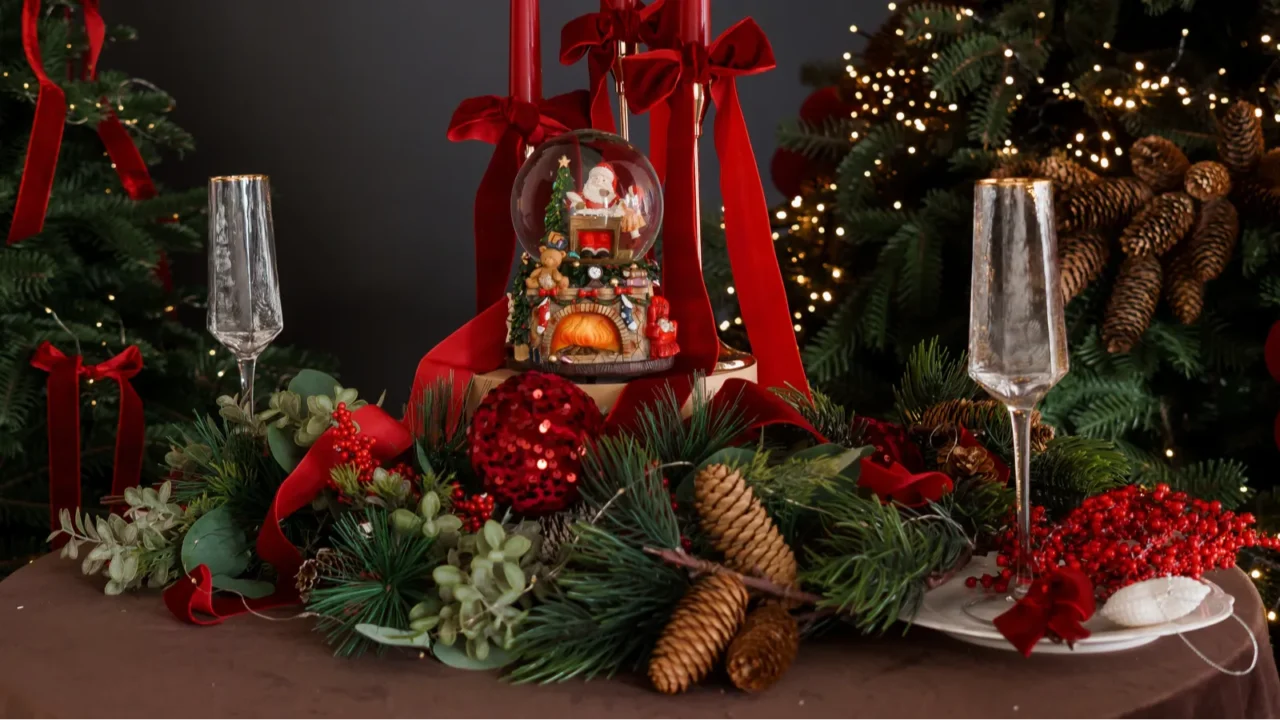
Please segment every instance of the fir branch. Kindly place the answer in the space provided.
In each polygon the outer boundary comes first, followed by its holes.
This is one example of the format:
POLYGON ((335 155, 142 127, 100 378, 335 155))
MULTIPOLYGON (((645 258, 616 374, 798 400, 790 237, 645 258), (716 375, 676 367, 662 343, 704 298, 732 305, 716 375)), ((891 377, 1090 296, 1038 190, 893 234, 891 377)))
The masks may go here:
POLYGON ((925 410, 947 400, 973 397, 977 391, 977 385, 967 376, 967 355, 963 354, 953 361, 949 352, 936 339, 917 345, 908 358, 902 379, 894 392, 897 412, 905 425, 917 423, 925 410))
POLYGON ((690 402, 690 411, 686 420, 681 401, 670 384, 665 385, 654 402, 641 409, 637 422, 636 435, 648 451, 662 463, 684 463, 696 465, 713 453, 729 445, 731 441, 743 432, 752 419, 741 412, 738 399, 718 396, 715 404, 702 392, 703 376, 693 377, 694 390, 690 402))
POLYGON ((785 388, 770 388, 773 392, 798 411, 811 426, 833 443, 844 444, 850 440, 852 429, 852 416, 845 408, 826 394, 812 389, 809 395, 790 387, 785 388))
POLYGON ((679 547, 680 531, 667 489, 661 484, 665 473, 651 453, 635 438, 627 436, 603 436, 590 446, 583 458, 579 490, 589 512, 600 515, 597 524, 627 541, 664 547, 679 547))
POLYGON ((809 123, 803 120, 784 121, 779 127, 777 134, 778 147, 805 155, 812 159, 839 160, 852 146, 852 137, 854 130, 854 123, 847 117, 833 118, 827 117, 819 124, 809 123))
POLYGON ((1085 498, 1110 490, 1125 484, 1130 471, 1130 461, 1110 442, 1090 438, 1065 436, 1053 439, 1044 452, 1032 457, 1031 476, 1032 499, 1035 504, 1042 505, 1051 516, 1056 517, 1078 507, 1085 498))
POLYGON ((409 610, 424 598, 429 589, 433 562, 429 554, 432 541, 419 533, 398 533, 393 530, 385 513, 377 508, 369 508, 364 513, 350 512, 336 524, 333 549, 345 562, 323 563, 323 573, 308 602, 307 610, 318 615, 317 630, 324 634, 337 656, 360 655, 372 644, 355 630, 356 625, 367 624, 397 628, 409 628, 409 610))

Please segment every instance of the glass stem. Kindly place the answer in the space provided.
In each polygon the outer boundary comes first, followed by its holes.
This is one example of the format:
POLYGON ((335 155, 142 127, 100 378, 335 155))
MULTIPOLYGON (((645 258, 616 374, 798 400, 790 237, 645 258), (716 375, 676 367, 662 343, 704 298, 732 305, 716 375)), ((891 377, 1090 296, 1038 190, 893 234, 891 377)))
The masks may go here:
POLYGON ((256 357, 238 358, 237 360, 241 384, 241 405, 247 407, 251 414, 254 410, 254 395, 253 391, 254 387, 256 363, 256 357))
POLYGON ((1009 407, 1012 426, 1015 473, 1015 491, 1017 507, 1017 527, 1018 551, 1015 566, 1014 582, 1010 586, 1010 592, 1016 599, 1026 595, 1032 582, 1031 549, 1030 446, 1030 409, 1009 407))

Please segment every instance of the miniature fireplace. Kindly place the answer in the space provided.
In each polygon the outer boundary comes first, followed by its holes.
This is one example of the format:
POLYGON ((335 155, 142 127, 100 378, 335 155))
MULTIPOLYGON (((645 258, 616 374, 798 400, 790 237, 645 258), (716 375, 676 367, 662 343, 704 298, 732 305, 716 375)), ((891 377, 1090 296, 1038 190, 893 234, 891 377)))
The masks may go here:
POLYGON ((626 354, 633 352, 635 343, 634 334, 627 331, 623 320, 615 308, 594 303, 579 303, 564 308, 553 314, 549 321, 544 337, 543 353, 547 356, 566 350, 572 353, 578 348, 596 353, 607 352, 626 354))

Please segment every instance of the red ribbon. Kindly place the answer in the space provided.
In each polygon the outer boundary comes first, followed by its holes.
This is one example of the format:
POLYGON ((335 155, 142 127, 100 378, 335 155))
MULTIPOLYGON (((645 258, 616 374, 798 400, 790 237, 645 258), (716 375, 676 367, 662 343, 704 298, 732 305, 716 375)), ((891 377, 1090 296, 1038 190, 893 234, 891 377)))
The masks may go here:
POLYGON ((792 386, 808 394, 809 387, 803 369, 771 236, 768 209, 736 88, 736 77, 772 70, 776 62, 766 36, 749 17, 732 26, 708 46, 698 42, 684 43, 677 49, 661 49, 622 58, 629 100, 639 113, 671 101, 672 118, 667 151, 667 199, 664 221, 664 284, 672 304, 672 316, 687 332, 682 354, 689 354, 688 362, 707 369, 718 351, 714 320, 702 275, 698 252, 696 187, 692 187, 694 160, 693 124, 697 121, 686 105, 692 103, 692 83, 708 86, 717 110, 714 125, 715 145, 720 164, 720 186, 725 209, 726 242, 734 278, 749 278, 737 295, 752 348, 758 359, 760 384, 772 387, 792 386))
POLYGON ((651 39, 652 18, 662 5, 664 0, 658 0, 646 7, 640 2, 633 6, 617 7, 617 0, 601 0, 602 11, 582 15, 567 23, 562 29, 560 63, 570 66, 586 56, 588 64, 591 127, 611 133, 617 133, 606 84, 606 80, 618 59, 618 42, 624 42, 633 46, 651 39))
POLYGON ((1065 641, 1070 645, 1079 640, 1087 638, 1092 634, 1081 625, 1094 614, 1096 606, 1093 587, 1088 577, 1078 570, 1059 568, 1051 574, 1035 580, 1028 594, 1007 611, 994 619, 994 624, 998 631, 1025 656, 1029 657, 1038 641, 1047 635, 1065 641))
POLYGON ((39 346, 32 357, 31 365, 49 373, 47 384, 50 518, 52 530, 59 527, 58 515, 62 509, 73 510, 81 506, 80 439, 80 408, 79 381, 82 376, 90 381, 112 379, 118 382, 120 396, 111 495, 122 495, 125 489, 139 484, 145 445, 145 423, 141 400, 129 381, 143 368, 142 355, 137 346, 131 346, 109 360, 95 365, 83 365, 82 356, 68 356, 46 341, 39 346))
POLYGON ((908 507, 920 507, 939 500, 953 489, 953 480, 944 473, 933 471, 914 473, 896 461, 890 462, 887 467, 876 462, 871 458, 864 457, 860 461, 860 471, 858 485, 872 491, 885 503, 894 501, 908 507))
MULTIPOLYGON (((258 556, 273 566, 277 577, 276 590, 271 596, 250 600, 235 596, 215 597, 210 572, 206 566, 200 565, 164 592, 164 600, 171 612, 180 619, 198 625, 220 624, 225 618, 248 612, 299 603, 299 598, 294 579, 303 561, 302 554, 285 536, 280 526, 281 521, 309 504, 327 485, 331 468, 340 462, 334 447, 334 434, 331 428, 325 431, 278 489, 258 536, 256 547, 258 556)), ((412 445, 412 438, 403 426, 379 407, 370 405, 353 412, 353 418, 363 434, 378 439, 370 451, 374 458, 385 462, 401 454, 412 445)))
POLYGON ((474 210, 476 254, 476 297, 477 313, 503 297, 515 252, 515 236, 510 217, 511 192, 517 172, 524 160, 524 150, 569 130, 586 126, 588 96, 585 91, 575 91, 540 101, 536 104, 501 96, 482 96, 464 100, 454 112, 448 128, 449 141, 477 140, 496 145, 495 150, 478 189, 474 210))

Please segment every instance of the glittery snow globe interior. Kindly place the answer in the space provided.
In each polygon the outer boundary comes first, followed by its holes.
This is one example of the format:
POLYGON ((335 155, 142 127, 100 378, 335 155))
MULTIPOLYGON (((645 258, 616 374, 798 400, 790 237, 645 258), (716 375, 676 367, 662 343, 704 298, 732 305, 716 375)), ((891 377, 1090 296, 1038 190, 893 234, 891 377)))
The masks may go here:
POLYGON ((644 257, 655 241, 662 219, 662 191, 655 169, 644 154, 618 135, 591 130, 580 130, 559 135, 539 145, 517 174, 512 195, 512 216, 518 238, 527 253, 536 258, 544 246, 565 251, 571 259, 588 263, 627 264, 644 257))

